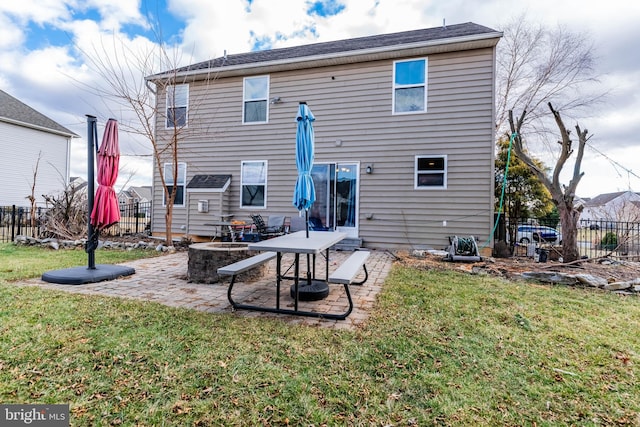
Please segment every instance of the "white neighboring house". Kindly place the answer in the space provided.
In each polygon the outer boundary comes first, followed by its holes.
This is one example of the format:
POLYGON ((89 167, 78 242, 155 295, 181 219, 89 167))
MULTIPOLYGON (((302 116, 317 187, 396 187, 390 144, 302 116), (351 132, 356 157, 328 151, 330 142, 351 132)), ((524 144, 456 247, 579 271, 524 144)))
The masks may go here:
POLYGON ((37 165, 34 194, 38 206, 45 206, 43 195, 59 194, 69 182, 70 168, 70 151, 71 139, 79 136, 0 89, 0 151, 2 155, 0 162, 0 206, 28 206, 34 180, 34 173, 37 165))
POLYGON ((584 204, 584 208, 581 216, 581 220, 598 221, 640 222, 640 193, 629 191, 601 194, 589 200, 584 204))

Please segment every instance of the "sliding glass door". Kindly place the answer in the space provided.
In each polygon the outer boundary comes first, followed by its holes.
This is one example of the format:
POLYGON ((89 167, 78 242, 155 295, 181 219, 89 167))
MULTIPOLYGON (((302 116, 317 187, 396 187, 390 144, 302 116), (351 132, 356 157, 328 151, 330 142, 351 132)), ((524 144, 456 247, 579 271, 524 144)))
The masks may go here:
POLYGON ((312 175, 316 191, 316 200, 309 213, 311 227, 315 230, 336 230, 346 232, 349 237, 358 237, 358 227, 359 163, 325 163, 313 164, 312 175))

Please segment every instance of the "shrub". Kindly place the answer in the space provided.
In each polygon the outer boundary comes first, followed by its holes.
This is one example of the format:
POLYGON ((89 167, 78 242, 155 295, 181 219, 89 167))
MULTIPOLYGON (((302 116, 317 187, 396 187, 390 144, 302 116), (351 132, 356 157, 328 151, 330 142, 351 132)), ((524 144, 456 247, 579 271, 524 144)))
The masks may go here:
POLYGON ((612 248, 617 246, 618 244, 618 240, 617 235, 613 232, 607 232, 603 237, 601 241, 601 245, 604 247, 612 248))

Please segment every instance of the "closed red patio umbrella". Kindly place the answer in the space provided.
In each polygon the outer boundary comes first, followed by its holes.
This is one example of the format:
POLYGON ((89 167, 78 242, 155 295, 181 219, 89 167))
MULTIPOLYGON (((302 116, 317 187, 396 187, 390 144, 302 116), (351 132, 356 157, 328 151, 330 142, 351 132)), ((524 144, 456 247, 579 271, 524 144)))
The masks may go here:
POLYGON ((109 119, 106 124, 102 142, 97 153, 97 180, 99 185, 95 195, 94 205, 91 214, 91 224, 98 230, 105 229, 120 221, 120 211, 117 196, 115 192, 114 187, 118 174, 120 153, 118 139, 118 127, 116 119, 109 119))
POLYGON ((95 265, 95 251, 98 245, 98 232, 120 221, 119 203, 113 187, 117 179, 119 163, 119 155, 117 120, 109 119, 106 125, 102 143, 98 151, 98 175, 97 179, 99 187, 94 196, 94 185, 95 169, 94 164, 97 142, 97 121, 95 116, 87 115, 87 128, 88 132, 87 143, 87 175, 88 179, 87 190, 88 219, 86 251, 88 255, 88 264, 87 268, 75 267, 45 272, 42 276, 42 281, 70 285, 78 285, 116 279, 116 278, 135 274, 135 269, 123 265, 101 264, 95 265))

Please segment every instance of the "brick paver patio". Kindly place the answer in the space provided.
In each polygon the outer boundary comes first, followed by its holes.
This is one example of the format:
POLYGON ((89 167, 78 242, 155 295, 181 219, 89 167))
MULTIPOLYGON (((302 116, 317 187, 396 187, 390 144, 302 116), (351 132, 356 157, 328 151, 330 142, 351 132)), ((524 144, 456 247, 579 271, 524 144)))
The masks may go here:
MULTIPOLYGON (((30 285, 82 294, 92 294, 152 301, 169 306, 186 308, 214 313, 230 313, 234 312, 227 298, 229 278, 220 283, 212 284, 188 283, 187 278, 188 255, 186 251, 171 254, 124 263, 137 271, 133 275, 109 281, 79 285, 65 285, 48 283, 38 279, 23 282, 24 285, 30 285)), ((349 286, 355 307, 346 320, 334 320, 242 310, 235 311, 235 315, 242 316, 277 318, 286 322, 340 329, 352 329, 366 321, 392 264, 393 257, 385 251, 372 251, 366 265, 370 276, 363 286, 349 286)), ((268 264, 268 270, 262 278, 253 282, 237 283, 234 287, 234 298, 236 302, 275 307, 275 259, 268 264)), ((299 303, 299 309, 320 312, 345 312, 348 306, 343 285, 330 285, 330 295, 325 300, 299 303)), ((329 271, 334 270, 352 252, 331 251, 329 271)), ((284 282, 281 288, 280 306, 293 308, 293 300, 289 295, 289 282, 284 282)), ((324 259, 320 258, 317 263, 317 277, 324 277, 324 259)), ((293 257, 284 256, 283 265, 292 262, 293 257)), ((301 272, 305 265, 304 257, 301 257, 301 272)))

